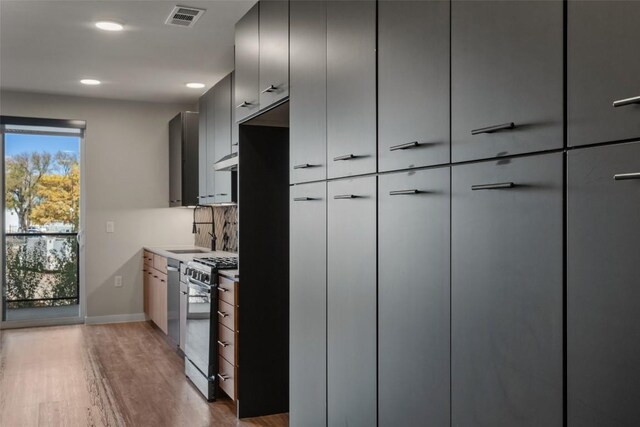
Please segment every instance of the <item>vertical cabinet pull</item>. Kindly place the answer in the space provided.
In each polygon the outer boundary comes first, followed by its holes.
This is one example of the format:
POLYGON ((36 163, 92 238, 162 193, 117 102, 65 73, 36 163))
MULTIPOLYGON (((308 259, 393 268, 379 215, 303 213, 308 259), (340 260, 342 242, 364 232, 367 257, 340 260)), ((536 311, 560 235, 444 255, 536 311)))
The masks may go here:
POLYGON ((335 161, 339 161, 350 160, 356 158, 356 156, 352 154, 348 154, 346 155, 338 156, 333 159, 335 161))
POLYGON ((420 191, 416 189, 409 189, 407 190, 399 190, 391 191, 390 190, 389 195, 393 196, 398 195, 411 195, 420 193, 420 191))
POLYGON ((503 130, 507 130, 514 129, 516 125, 512 122, 510 122, 508 123, 481 128, 475 129, 471 131, 471 135, 475 135, 487 133, 491 133, 503 130))
POLYGON ((620 107, 635 104, 640 104, 640 96, 635 96, 637 97, 633 97, 625 99, 617 100, 613 102, 613 107, 620 107))
POLYGON ((614 180, 618 181, 623 180, 640 180, 640 173, 627 173, 623 174, 618 174, 614 175, 614 180))
POLYGON ((389 150, 390 151, 404 150, 414 148, 419 146, 420 145, 418 141, 414 141, 412 142, 406 143, 393 146, 390 147, 389 150))
POLYGON ((486 190, 503 189, 514 188, 515 184, 512 182, 507 182, 503 183, 485 184, 476 185, 472 185, 471 190, 475 191, 478 190, 486 190))

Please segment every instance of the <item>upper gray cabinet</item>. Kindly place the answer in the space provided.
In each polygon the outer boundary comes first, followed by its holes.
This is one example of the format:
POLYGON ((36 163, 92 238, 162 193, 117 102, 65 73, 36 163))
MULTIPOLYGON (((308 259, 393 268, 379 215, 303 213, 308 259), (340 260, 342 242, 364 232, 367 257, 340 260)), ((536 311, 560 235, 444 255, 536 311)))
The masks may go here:
POLYGON ((378 2, 378 158, 380 171, 385 171, 439 164, 449 163, 449 112, 450 108, 449 65, 450 1, 396 1, 386 0, 378 2))
POLYGON ((452 426, 547 426, 563 426, 563 155, 558 153, 456 166, 452 170, 452 317, 451 353, 452 372, 452 426))
POLYGON ((280 0, 262 0, 259 4, 260 8, 259 15, 259 65, 260 95, 260 108, 264 108, 287 97, 289 93, 289 2, 280 0))
POLYGON ((207 196, 207 129, 207 118, 208 100, 210 96, 210 91, 201 96, 198 103, 199 105, 199 123, 198 154, 198 202, 201 204, 206 204, 210 202, 207 196))
POLYGON ((640 138, 640 57, 638 53, 640 42, 640 1, 579 1, 573 0, 568 2, 568 78, 568 145, 575 146, 596 143, 640 138))
POLYGON ((428 425, 437 426, 450 426, 450 346, 450 168, 444 168, 387 174, 379 176, 378 217, 378 342, 378 401, 379 427, 428 425))
POLYGON ((241 121, 259 110, 260 102, 259 76, 260 72, 259 51, 260 46, 259 31, 259 9, 260 3, 256 3, 237 23, 235 27, 235 81, 234 85, 235 99, 236 121, 241 121))
POLYGON ((452 161, 457 162, 559 148, 563 147, 563 2, 559 0, 537 1, 456 1, 452 2, 452 71, 452 161))
POLYGON ((220 81, 213 89, 214 133, 213 143, 214 147, 213 154, 213 160, 208 163, 207 168, 213 176, 213 194, 215 203, 232 202, 231 185, 232 174, 227 171, 214 171, 213 164, 225 156, 231 154, 231 135, 232 131, 231 126, 231 104, 232 82, 231 73, 220 81))
MULTIPOLYGON (((638 213, 640 209, 640 142, 570 151, 568 155, 568 232, 567 339, 568 425, 590 427, 613 425, 620 426, 636 426, 640 417, 640 372, 637 365, 640 358, 640 323, 638 319, 640 294, 640 265, 638 261, 638 213)), ((594 22, 597 29, 603 25, 594 22)))
POLYGON ((328 176, 331 178, 376 172, 376 2, 367 0, 353 0, 349 1, 327 1, 327 132, 328 176))
POLYGON ((169 207, 192 206, 198 204, 199 188, 198 160, 199 152, 199 115, 195 112, 181 112, 172 119, 169 123, 169 207))
POLYGON ((231 152, 238 152, 239 144, 239 125, 236 119, 236 103, 234 87, 235 87, 235 71, 231 73, 231 114, 232 118, 231 133, 231 152))
POLYGON ((295 183, 326 179, 326 163, 327 159, 326 140, 326 48, 326 1, 292 1, 290 7, 290 78, 291 82, 290 95, 290 182, 295 183))

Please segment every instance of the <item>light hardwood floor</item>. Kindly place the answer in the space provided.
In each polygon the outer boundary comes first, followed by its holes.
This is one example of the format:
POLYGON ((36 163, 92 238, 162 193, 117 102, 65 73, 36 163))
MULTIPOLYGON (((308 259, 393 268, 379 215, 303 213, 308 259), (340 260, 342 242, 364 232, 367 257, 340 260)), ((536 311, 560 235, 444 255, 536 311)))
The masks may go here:
POLYGON ((288 425, 288 418, 286 414, 237 421, 233 403, 227 399, 208 404, 184 376, 183 362, 157 329, 145 322, 91 326, 77 325, 0 331, 0 427, 34 426, 134 426, 190 426, 250 426, 279 427, 288 425))

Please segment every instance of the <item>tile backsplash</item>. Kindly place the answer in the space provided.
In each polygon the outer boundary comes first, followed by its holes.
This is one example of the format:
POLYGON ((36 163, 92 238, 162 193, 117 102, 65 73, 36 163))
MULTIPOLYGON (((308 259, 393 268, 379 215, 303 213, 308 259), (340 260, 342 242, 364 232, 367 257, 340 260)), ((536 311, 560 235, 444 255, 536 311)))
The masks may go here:
POLYGON ((197 233, 194 236, 194 245, 209 248, 211 245, 211 237, 209 234, 212 230, 211 223, 215 224, 215 234, 217 238, 216 249, 231 252, 238 252, 238 226, 237 205, 204 205, 196 208, 195 216, 197 233), (213 219, 211 215, 213 207, 213 219))

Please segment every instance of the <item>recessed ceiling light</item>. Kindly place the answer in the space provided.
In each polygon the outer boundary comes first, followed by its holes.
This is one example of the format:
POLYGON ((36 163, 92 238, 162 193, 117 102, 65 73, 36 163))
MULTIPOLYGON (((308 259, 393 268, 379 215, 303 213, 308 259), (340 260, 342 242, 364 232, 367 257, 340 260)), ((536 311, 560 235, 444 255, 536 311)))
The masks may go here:
POLYGON ((86 85, 99 85, 102 83, 98 80, 94 79, 84 79, 80 80, 80 83, 86 85))
POLYGON ((124 27, 123 25, 117 22, 113 21, 99 21, 95 23, 95 26, 99 29, 107 31, 115 31, 113 32, 121 31, 125 28, 124 27))
POLYGON ((189 88, 197 89, 204 88, 205 86, 205 84, 196 82, 192 82, 190 83, 186 83, 186 86, 189 88))

